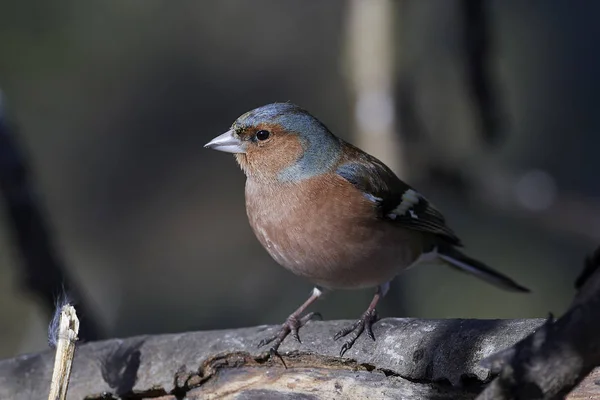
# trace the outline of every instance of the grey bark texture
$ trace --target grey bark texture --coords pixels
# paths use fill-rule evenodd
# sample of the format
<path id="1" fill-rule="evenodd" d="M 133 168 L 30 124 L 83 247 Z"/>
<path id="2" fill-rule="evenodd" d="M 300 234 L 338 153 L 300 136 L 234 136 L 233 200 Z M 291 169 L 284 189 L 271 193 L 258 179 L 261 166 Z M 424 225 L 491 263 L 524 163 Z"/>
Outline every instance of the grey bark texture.
<path id="1" fill-rule="evenodd" d="M 478 399 L 506 400 L 511 399 L 562 399 L 600 364 L 600 246 L 593 255 L 587 258 L 584 270 L 576 283 L 578 292 L 570 308 L 562 317 L 555 321 L 551 318 L 531 335 L 510 348 L 490 357 L 484 363 L 499 375 L 480 395 Z M 594 397 L 580 397 L 583 398 L 600 398 L 600 391 L 593 389 Z M 594 379 L 594 387 L 598 387 L 599 381 Z"/>
<path id="2" fill-rule="evenodd" d="M 69 389 L 68 399 L 274 399 L 473 399 L 492 377 L 489 369 L 479 365 L 481 360 L 511 346 L 532 333 L 545 322 L 541 319 L 521 320 L 445 320 L 383 319 L 374 326 L 375 343 L 364 335 L 342 359 L 338 357 L 339 343 L 332 341 L 332 335 L 349 321 L 311 322 L 301 330 L 301 345 L 289 337 L 279 350 L 286 365 L 256 348 L 256 344 L 275 327 L 264 326 L 252 328 L 137 337 L 82 344 L 77 348 Z M 0 361 L 0 400 L 47 399 L 54 352 L 46 352 Z M 596 370 L 569 398 L 578 398 L 579 393 L 600 395 L 600 387 L 593 382 L 599 375 Z"/>

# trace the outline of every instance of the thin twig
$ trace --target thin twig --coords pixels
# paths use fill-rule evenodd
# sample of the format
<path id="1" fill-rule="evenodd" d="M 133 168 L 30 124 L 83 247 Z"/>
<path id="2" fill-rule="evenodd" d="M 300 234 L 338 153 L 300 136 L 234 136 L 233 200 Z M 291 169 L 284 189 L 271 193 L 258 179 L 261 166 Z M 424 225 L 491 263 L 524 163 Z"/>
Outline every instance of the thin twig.
<path id="1" fill-rule="evenodd" d="M 79 324 L 75 309 L 71 304 L 65 304 L 60 311 L 60 318 L 58 328 L 55 361 L 48 400 L 65 400 L 67 392 L 75 348 L 76 341 L 78 340 Z"/>

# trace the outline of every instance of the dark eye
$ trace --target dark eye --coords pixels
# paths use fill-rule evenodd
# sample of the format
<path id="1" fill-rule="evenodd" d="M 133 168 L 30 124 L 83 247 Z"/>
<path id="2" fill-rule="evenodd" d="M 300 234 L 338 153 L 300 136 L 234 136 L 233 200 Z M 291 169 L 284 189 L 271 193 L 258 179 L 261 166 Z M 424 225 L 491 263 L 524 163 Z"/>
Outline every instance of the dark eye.
<path id="1" fill-rule="evenodd" d="M 270 134 L 270 132 L 266 130 L 261 130 L 256 133 L 256 138 L 261 141 L 263 141 L 269 138 Z"/>

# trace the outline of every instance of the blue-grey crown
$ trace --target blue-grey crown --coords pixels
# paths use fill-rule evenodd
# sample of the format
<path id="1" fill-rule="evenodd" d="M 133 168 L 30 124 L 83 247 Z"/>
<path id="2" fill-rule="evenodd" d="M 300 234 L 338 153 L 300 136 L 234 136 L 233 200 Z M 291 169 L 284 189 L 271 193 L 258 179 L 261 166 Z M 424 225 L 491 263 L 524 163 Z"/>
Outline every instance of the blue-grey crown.
<path id="1" fill-rule="evenodd" d="M 233 128 L 255 126 L 263 123 L 280 124 L 286 132 L 298 135 L 304 150 L 303 156 L 292 166 L 282 171 L 279 177 L 280 181 L 295 181 L 308 178 L 329 171 L 338 160 L 341 141 L 331 133 L 325 125 L 307 111 L 292 103 L 273 103 L 252 110 L 239 117 L 233 125 Z"/>

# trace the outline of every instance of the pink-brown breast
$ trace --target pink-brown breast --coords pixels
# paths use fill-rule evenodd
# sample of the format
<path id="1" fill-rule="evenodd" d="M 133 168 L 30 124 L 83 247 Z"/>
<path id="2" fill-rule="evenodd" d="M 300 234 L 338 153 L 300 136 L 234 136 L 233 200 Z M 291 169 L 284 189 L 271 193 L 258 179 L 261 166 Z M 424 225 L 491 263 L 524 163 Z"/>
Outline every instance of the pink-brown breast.
<path id="1" fill-rule="evenodd" d="M 411 265 L 421 254 L 422 236 L 414 231 L 409 235 L 407 231 L 391 222 L 377 219 L 373 204 L 347 181 L 335 174 L 329 174 L 304 180 L 300 183 L 268 184 L 248 178 L 246 185 L 246 206 L 250 223 L 259 241 L 278 263 L 299 276 L 303 276 L 319 286 L 335 289 L 349 289 L 374 286 L 387 282 L 403 269 Z"/>

